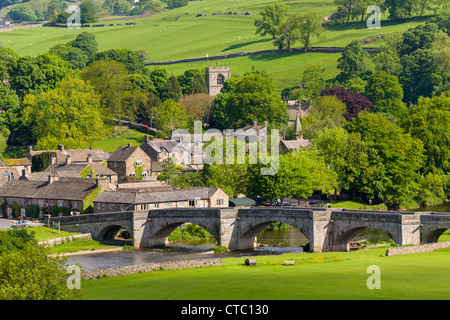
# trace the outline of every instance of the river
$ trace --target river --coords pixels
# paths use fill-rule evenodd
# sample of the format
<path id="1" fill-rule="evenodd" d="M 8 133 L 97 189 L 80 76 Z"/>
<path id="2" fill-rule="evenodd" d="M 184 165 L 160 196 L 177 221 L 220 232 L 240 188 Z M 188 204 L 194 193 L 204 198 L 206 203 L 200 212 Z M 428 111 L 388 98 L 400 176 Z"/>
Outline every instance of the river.
<path id="1" fill-rule="evenodd" d="M 262 255 L 273 255 L 289 253 L 299 253 L 303 252 L 302 246 L 306 245 L 309 241 L 305 236 L 296 229 L 291 228 L 287 230 L 274 230 L 261 232 L 258 236 L 258 242 L 261 246 L 253 250 L 245 250 L 237 252 L 232 252 L 216 254 L 208 249 L 217 245 L 217 242 L 208 240 L 194 240 L 179 242 L 174 242 L 163 248 L 154 248 L 112 252 L 106 253 L 92 253 L 81 255 L 67 256 L 67 265 L 80 264 L 87 271 L 133 265 L 180 260 L 234 257 L 246 257 Z"/>

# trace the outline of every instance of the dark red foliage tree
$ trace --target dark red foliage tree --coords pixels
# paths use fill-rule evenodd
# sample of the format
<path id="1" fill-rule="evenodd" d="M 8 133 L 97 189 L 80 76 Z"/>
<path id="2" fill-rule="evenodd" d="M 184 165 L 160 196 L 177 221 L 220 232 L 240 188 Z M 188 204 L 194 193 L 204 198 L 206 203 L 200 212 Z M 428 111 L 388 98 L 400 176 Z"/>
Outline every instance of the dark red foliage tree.
<path id="1" fill-rule="evenodd" d="M 347 106 L 347 111 L 344 115 L 348 121 L 349 121 L 358 115 L 361 111 L 366 111 L 371 112 L 371 107 L 373 103 L 365 96 L 361 94 L 354 91 L 349 90 L 342 88 L 327 88 L 321 91 L 321 96 L 329 96 L 334 95 L 340 100 L 344 102 Z"/>

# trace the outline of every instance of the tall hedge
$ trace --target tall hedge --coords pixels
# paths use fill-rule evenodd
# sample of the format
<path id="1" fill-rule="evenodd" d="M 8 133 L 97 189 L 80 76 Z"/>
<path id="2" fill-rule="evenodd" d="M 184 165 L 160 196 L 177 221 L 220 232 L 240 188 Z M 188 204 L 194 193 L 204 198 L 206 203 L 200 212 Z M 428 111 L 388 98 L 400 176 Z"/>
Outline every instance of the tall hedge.
<path id="1" fill-rule="evenodd" d="M 32 164 L 31 171 L 34 172 L 39 172 L 43 171 L 51 165 L 51 160 L 52 156 L 56 157 L 56 153 L 54 152 L 44 152 L 39 154 L 32 156 Z"/>

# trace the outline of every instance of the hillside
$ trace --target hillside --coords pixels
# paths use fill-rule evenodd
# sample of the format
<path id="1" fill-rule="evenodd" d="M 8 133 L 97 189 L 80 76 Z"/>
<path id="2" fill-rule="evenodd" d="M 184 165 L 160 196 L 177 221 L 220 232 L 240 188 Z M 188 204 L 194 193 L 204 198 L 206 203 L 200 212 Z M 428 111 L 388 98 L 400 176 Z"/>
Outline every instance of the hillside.
<path id="1" fill-rule="evenodd" d="M 218 55 L 240 52 L 250 52 L 275 48 L 270 36 L 255 35 L 254 22 L 262 8 L 273 1 L 267 0 L 233 0 L 225 2 L 221 0 L 205 0 L 201 1 L 190 1 L 188 6 L 175 9 L 152 16 L 130 21 L 136 22 L 136 25 L 124 25 L 118 26 L 116 21 L 110 21 L 114 26 L 84 28 L 80 30 L 71 30 L 66 28 L 46 27 L 23 29 L 0 33 L 0 45 L 11 48 L 19 54 L 35 56 L 48 50 L 54 45 L 70 41 L 83 31 L 88 31 L 96 36 L 100 51 L 116 48 L 129 48 L 135 50 L 144 50 L 149 57 L 147 62 L 157 62 Z M 266 69 L 281 89 L 295 85 L 305 66 L 312 63 L 321 63 L 326 69 L 325 77 L 332 78 L 337 74 L 336 66 L 339 54 L 300 54 L 267 54 L 258 56 L 234 58 L 225 60 L 171 65 L 165 67 L 177 76 L 190 67 L 203 68 L 209 65 L 224 64 L 230 65 L 234 74 L 241 74 L 253 67 Z M 374 36 L 404 30 L 425 22 L 426 18 L 416 18 L 411 20 L 395 23 L 384 19 L 380 30 L 367 28 L 365 24 L 352 23 L 348 25 L 324 25 L 327 30 L 321 39 L 313 39 L 312 46 L 336 46 L 343 47 L 353 40 L 376 39 L 370 46 L 379 46 L 383 41 Z M 303 12 L 307 10 L 313 10 L 326 17 L 336 10 L 333 0 L 317 1 L 290 0 L 284 2 L 290 6 L 290 13 Z M 251 13 L 251 15 L 212 15 L 225 12 Z M 110 23 L 102 19 L 100 23 L 108 25 Z M 207 16 L 196 17 L 199 13 L 207 14 Z M 381 17 L 387 18 L 387 13 Z M 127 20 L 119 22 L 125 24 Z"/>

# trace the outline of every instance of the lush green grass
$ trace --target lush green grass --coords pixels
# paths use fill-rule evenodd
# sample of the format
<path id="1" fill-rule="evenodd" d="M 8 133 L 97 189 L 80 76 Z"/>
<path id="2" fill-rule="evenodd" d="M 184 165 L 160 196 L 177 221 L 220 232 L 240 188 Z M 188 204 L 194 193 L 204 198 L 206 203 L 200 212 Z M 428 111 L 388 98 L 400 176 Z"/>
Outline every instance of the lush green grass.
<path id="1" fill-rule="evenodd" d="M 103 244 L 98 241 L 91 239 L 75 239 L 70 242 L 65 242 L 61 244 L 55 246 L 49 249 L 50 253 L 57 253 L 59 254 L 64 253 L 68 253 L 82 251 L 89 251 L 107 249 L 120 248 L 124 246 L 115 245 Z"/>
<path id="2" fill-rule="evenodd" d="M 143 142 L 144 136 L 145 134 L 132 129 L 128 129 L 127 127 L 123 127 L 120 130 L 116 129 L 110 136 L 106 137 L 106 139 L 99 141 L 93 143 L 93 149 L 102 149 L 108 152 L 114 152 L 120 146 L 126 146 L 130 141 L 133 146 L 140 146 Z"/>
<path id="3" fill-rule="evenodd" d="M 254 21 L 263 7 L 272 2 L 268 0 L 234 0 L 227 2 L 219 0 L 204 0 L 202 1 L 190 1 L 188 6 L 171 10 L 154 16 L 135 20 L 137 26 L 122 26 L 87 28 L 80 30 L 72 30 L 65 28 L 46 27 L 16 30 L 2 34 L 0 41 L 2 46 L 11 48 L 21 55 L 35 55 L 47 51 L 54 45 L 72 40 L 81 32 L 86 30 L 94 34 L 99 44 L 99 51 L 115 48 L 127 48 L 146 51 L 149 57 L 148 61 L 166 61 L 209 56 L 222 55 L 232 53 L 275 49 L 271 36 L 255 35 Z M 337 73 L 336 65 L 339 54 L 267 54 L 258 56 L 245 57 L 215 61 L 170 65 L 166 66 L 173 74 L 179 75 L 189 68 L 201 68 L 218 64 L 231 66 L 232 74 L 242 74 L 254 67 L 266 70 L 281 90 L 298 85 L 305 66 L 314 63 L 320 63 L 325 69 L 325 79 L 333 78 Z M 425 22 L 427 18 L 415 19 L 399 22 L 388 21 L 384 14 L 381 29 L 368 29 L 365 24 L 353 23 L 346 25 L 338 25 L 326 24 L 326 31 L 323 37 L 312 41 L 312 46 L 344 46 L 355 39 L 361 41 L 370 37 L 376 40 L 369 46 L 379 46 L 383 41 L 374 36 L 404 30 Z M 290 13 L 303 12 L 307 10 L 314 10 L 326 17 L 336 10 L 333 0 L 319 1 L 290 0 L 285 2 L 290 6 Z M 253 16 L 233 15 L 211 15 L 215 12 L 252 12 Z M 207 13 L 206 17 L 194 17 L 199 13 Z M 296 47 L 302 46 L 299 42 Z"/>
<path id="4" fill-rule="evenodd" d="M 382 204 L 376 205 L 370 205 L 363 202 L 357 201 L 334 201 L 330 203 L 332 209 L 333 208 L 341 208 L 357 210 L 365 209 L 368 210 L 387 210 L 387 209 L 386 205 Z"/>
<path id="5" fill-rule="evenodd" d="M 228 53 L 246 51 L 255 51 L 275 48 L 270 36 L 261 37 L 255 34 L 254 21 L 263 7 L 273 1 L 266 0 L 246 0 L 225 2 L 221 0 L 204 0 L 202 1 L 191 1 L 188 6 L 179 8 L 153 16 L 132 21 L 138 22 L 136 26 L 122 26 L 87 28 L 80 30 L 72 30 L 65 28 L 47 27 L 15 30 L 7 33 L 3 33 L 0 42 L 3 46 L 12 48 L 21 55 L 35 55 L 46 51 L 56 44 L 68 42 L 81 32 L 87 30 L 95 35 L 99 45 L 99 51 L 115 48 L 125 47 L 138 50 L 145 50 L 149 56 L 149 61 L 164 61 L 205 56 L 220 55 Z M 365 24 L 355 23 L 337 26 L 327 25 L 328 30 L 321 39 L 313 39 L 312 46 L 344 46 L 353 40 L 363 40 L 369 37 L 401 30 L 423 23 L 425 19 L 415 19 L 398 23 L 383 20 L 381 30 L 367 28 Z M 290 5 L 290 13 L 301 12 L 313 9 L 325 17 L 335 11 L 335 6 L 332 0 L 324 1 L 313 1 L 294 0 L 285 2 Z M 232 15 L 211 15 L 215 12 L 229 12 L 227 11 L 240 12 L 250 11 L 254 16 Z M 207 13 L 207 17 L 194 17 L 199 13 Z"/>
<path id="6" fill-rule="evenodd" d="M 35 235 L 36 241 L 41 242 L 39 241 L 44 241 L 56 238 L 66 237 L 71 235 L 80 234 L 78 233 L 73 233 L 64 231 L 60 231 L 60 234 L 56 228 L 52 232 L 52 228 L 44 227 L 28 227 L 27 230 L 36 232 L 35 233 Z M 0 231 L 5 231 L 11 229 L 1 229 Z"/>
<path id="7" fill-rule="evenodd" d="M 232 75 L 242 75 L 253 68 L 262 69 L 266 70 L 281 91 L 283 88 L 298 86 L 302 77 L 302 74 L 307 65 L 319 63 L 325 70 L 324 76 L 325 80 L 334 78 L 338 73 L 337 64 L 340 54 L 312 53 L 293 53 L 273 54 L 270 53 L 261 55 L 240 57 L 222 60 L 205 61 L 168 65 L 164 66 L 172 73 L 176 75 L 181 74 L 186 70 L 192 68 L 197 68 L 202 69 L 208 66 L 225 65 L 230 66 Z M 150 65 L 149 69 L 154 69 Z"/>
<path id="8" fill-rule="evenodd" d="M 430 253 L 384 257 L 386 248 L 346 253 L 316 253 L 288 254 L 280 256 L 256 256 L 258 265 L 254 267 L 244 266 L 245 257 L 223 259 L 223 266 L 181 270 L 172 270 L 143 273 L 84 281 L 85 299 L 103 299 L 107 300 L 122 299 L 168 299 L 172 300 L 183 299 L 194 300 L 198 299 L 219 300 L 223 299 L 244 300 L 267 299 L 273 300 L 310 299 L 450 299 L 448 268 L 450 261 L 450 251 L 441 250 Z M 367 268 L 372 265 L 379 266 L 381 274 L 381 289 L 369 290 L 365 284 L 371 274 L 367 274 Z M 296 260 L 296 265 L 283 266 L 283 260 Z"/>

